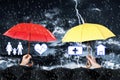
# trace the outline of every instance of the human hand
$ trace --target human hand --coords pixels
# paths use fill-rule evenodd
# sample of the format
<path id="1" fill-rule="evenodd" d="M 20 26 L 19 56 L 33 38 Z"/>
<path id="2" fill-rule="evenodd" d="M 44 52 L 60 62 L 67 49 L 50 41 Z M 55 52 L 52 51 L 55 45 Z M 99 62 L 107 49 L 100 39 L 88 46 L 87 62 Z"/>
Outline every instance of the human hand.
<path id="1" fill-rule="evenodd" d="M 101 68 L 101 65 L 96 62 L 96 60 L 93 56 L 89 55 L 85 57 L 87 58 L 87 63 L 86 67 L 89 68 Z"/>
<path id="2" fill-rule="evenodd" d="M 31 58 L 32 58 L 30 54 L 27 54 L 22 57 L 22 61 L 21 61 L 20 65 L 27 66 L 32 66 L 33 64 L 34 63 L 29 63 Z"/>

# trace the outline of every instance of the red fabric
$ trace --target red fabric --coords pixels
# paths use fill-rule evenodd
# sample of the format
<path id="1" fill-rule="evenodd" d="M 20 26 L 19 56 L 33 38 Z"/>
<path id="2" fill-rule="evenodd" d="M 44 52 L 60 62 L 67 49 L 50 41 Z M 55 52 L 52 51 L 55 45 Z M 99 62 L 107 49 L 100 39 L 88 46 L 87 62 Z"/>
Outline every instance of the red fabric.
<path id="1" fill-rule="evenodd" d="M 46 42 L 55 41 L 56 39 L 52 33 L 46 28 L 43 26 L 39 24 L 27 23 L 20 23 L 16 25 L 11 28 L 3 34 L 3 35 L 16 39 L 26 40 L 29 41 L 33 41 Z"/>

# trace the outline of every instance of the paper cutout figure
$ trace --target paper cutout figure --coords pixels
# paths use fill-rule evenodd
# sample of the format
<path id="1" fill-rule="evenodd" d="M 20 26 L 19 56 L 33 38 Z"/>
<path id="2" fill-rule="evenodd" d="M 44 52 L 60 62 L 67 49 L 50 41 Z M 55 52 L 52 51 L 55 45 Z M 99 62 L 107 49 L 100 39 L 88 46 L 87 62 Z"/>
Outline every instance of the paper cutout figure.
<path id="1" fill-rule="evenodd" d="M 13 48 L 13 55 L 16 55 L 17 51 L 17 49 L 15 48 Z"/>
<path id="2" fill-rule="evenodd" d="M 37 51 L 40 55 L 46 51 L 48 47 L 47 46 L 46 44 L 41 44 L 43 45 L 37 44 L 34 46 L 35 51 Z"/>
<path id="3" fill-rule="evenodd" d="M 8 55 L 11 55 L 12 47 L 11 43 L 9 41 L 6 47 L 6 51 L 8 52 Z"/>
<path id="4" fill-rule="evenodd" d="M 22 45 L 20 41 L 17 47 L 18 53 L 18 55 L 22 55 L 23 46 Z"/>

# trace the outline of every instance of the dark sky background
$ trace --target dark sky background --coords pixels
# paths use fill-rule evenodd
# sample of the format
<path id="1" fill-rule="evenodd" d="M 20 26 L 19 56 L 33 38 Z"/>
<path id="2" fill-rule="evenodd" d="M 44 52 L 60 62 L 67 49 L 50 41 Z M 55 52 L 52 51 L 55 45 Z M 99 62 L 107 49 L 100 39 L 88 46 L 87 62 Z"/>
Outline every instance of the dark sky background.
<path id="1" fill-rule="evenodd" d="M 4 49 L 6 45 L 9 40 L 10 39 L 2 35 L 3 33 L 14 25 L 21 22 L 27 22 L 40 23 L 43 21 L 50 21 L 47 23 L 45 23 L 47 27 L 50 31 L 53 31 L 56 26 L 52 26 L 54 25 L 49 22 L 52 20 L 54 21 L 51 23 L 54 23 L 56 18 L 60 18 L 61 19 L 63 24 L 61 27 L 62 27 L 66 30 L 69 29 L 74 26 L 79 24 L 78 21 L 76 14 L 75 7 L 75 1 L 73 0 L 0 0 L 0 38 L 1 42 L 0 43 L 1 51 L 5 52 L 4 51 Z M 78 4 L 77 9 L 78 7 L 79 12 L 83 18 L 85 22 L 96 23 L 102 24 L 109 28 L 111 30 L 116 34 L 118 39 L 119 39 L 120 31 L 120 1 L 118 0 L 77 0 Z M 46 17 L 44 14 L 48 12 L 52 14 L 52 13 L 56 15 L 55 17 L 51 19 Z M 73 19 L 77 20 L 75 21 L 76 22 L 70 25 L 69 22 L 69 21 Z M 56 14 L 55 14 L 55 11 L 57 11 L 60 13 Z M 56 9 L 57 9 L 59 10 L 55 10 Z"/>
<path id="2" fill-rule="evenodd" d="M 43 20 L 44 18 L 44 12 L 49 10 L 50 9 L 59 8 L 61 11 L 59 15 L 59 16 L 67 18 L 68 17 L 76 17 L 75 14 L 75 10 L 74 8 L 75 4 L 74 0 L 24 0 L 26 1 L 20 0 L 0 0 L 0 17 L 1 29 L 0 27 L 2 33 L 4 32 L 3 27 L 6 27 L 7 29 L 13 25 L 20 22 L 24 22 L 27 20 L 24 18 L 29 17 L 30 17 L 30 20 L 34 22 L 39 22 Z M 119 34 L 119 31 L 117 31 L 119 28 L 119 24 L 118 24 L 120 21 L 119 22 L 120 12 L 120 1 L 118 0 L 77 0 L 78 2 L 78 6 L 79 12 L 82 16 L 85 21 L 86 22 L 99 23 L 104 25 L 110 28 L 114 32 L 117 34 Z M 95 10 L 96 8 L 100 10 Z"/>

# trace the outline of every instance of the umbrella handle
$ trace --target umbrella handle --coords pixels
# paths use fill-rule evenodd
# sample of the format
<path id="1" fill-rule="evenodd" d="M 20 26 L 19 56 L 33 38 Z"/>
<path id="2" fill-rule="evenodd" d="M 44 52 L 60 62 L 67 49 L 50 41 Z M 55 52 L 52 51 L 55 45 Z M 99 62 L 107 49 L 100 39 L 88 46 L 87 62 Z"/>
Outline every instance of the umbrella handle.
<path id="1" fill-rule="evenodd" d="M 87 49 L 88 53 L 88 55 L 92 54 L 92 49 L 91 44 L 92 43 L 88 42 L 87 47 L 88 51 Z"/>
<path id="2" fill-rule="evenodd" d="M 30 41 L 28 41 L 28 54 L 30 54 Z"/>

